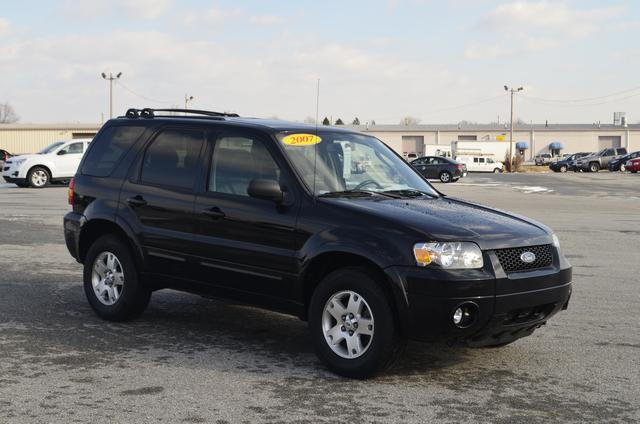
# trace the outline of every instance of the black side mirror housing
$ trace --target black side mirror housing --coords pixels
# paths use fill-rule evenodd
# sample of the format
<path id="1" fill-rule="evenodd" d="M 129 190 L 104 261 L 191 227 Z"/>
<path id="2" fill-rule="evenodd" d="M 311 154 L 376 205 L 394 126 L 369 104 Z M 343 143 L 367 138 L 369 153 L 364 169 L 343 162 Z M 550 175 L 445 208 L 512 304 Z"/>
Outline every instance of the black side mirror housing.
<path id="1" fill-rule="evenodd" d="M 276 203 L 282 203 L 285 199 L 285 194 L 281 188 L 279 182 L 275 180 L 265 179 L 252 179 L 247 190 L 249 196 L 260 199 L 272 201 Z"/>

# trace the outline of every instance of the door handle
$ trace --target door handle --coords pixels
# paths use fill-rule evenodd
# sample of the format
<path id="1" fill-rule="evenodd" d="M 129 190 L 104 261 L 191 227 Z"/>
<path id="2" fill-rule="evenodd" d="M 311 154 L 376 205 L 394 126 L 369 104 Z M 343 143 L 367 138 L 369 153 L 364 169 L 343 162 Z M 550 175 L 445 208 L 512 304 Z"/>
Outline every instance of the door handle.
<path id="1" fill-rule="evenodd" d="M 132 197 L 127 199 L 127 202 L 130 206 L 135 207 L 143 206 L 147 205 L 147 201 L 140 195 L 136 195 L 138 196 Z"/>
<path id="2" fill-rule="evenodd" d="M 202 210 L 202 214 L 206 215 L 213 219 L 218 219 L 223 218 L 226 216 L 224 212 L 218 207 L 213 207 L 206 209 Z"/>

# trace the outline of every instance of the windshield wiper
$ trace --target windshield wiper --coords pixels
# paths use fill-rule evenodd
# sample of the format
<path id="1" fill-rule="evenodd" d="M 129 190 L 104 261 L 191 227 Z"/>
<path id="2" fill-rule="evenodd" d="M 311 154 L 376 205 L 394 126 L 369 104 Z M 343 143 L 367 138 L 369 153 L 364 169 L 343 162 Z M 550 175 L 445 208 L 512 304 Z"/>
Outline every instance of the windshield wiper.
<path id="1" fill-rule="evenodd" d="M 362 197 L 376 195 L 380 195 L 386 197 L 397 199 L 403 198 L 402 196 L 389 192 L 381 192 L 370 190 L 351 190 L 337 191 L 320 194 L 319 197 L 341 197 L 345 196 Z"/>
<path id="2" fill-rule="evenodd" d="M 388 194 L 396 194 L 400 196 L 401 197 L 419 197 L 424 195 L 435 198 L 437 196 L 433 194 L 419 190 L 411 188 L 412 189 L 407 189 L 389 190 L 381 192 L 381 193 Z"/>

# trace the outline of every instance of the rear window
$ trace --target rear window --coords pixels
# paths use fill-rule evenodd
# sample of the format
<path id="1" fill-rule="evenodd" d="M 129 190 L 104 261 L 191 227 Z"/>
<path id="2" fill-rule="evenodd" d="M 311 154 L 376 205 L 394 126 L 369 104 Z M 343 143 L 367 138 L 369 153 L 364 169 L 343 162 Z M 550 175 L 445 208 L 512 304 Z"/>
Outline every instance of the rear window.
<path id="1" fill-rule="evenodd" d="M 93 143 L 85 159 L 82 169 L 82 174 L 91 176 L 102 177 L 106 177 L 110 175 L 124 155 L 134 143 L 142 134 L 145 128 L 141 126 L 113 126 L 105 129 Z"/>

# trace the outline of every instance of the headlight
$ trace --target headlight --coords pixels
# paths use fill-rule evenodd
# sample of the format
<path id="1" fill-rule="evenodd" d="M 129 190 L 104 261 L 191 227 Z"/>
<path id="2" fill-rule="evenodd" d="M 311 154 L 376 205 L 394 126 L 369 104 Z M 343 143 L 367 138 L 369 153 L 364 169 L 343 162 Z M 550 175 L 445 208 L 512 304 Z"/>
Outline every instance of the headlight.
<path id="1" fill-rule="evenodd" d="M 552 234 L 553 246 L 559 249 L 560 247 L 560 242 L 556 234 L 554 233 Z"/>
<path id="2" fill-rule="evenodd" d="M 446 269 L 474 269 L 483 267 L 483 259 L 481 250 L 475 243 L 467 242 L 434 242 L 430 243 L 418 243 L 414 245 L 413 250 L 417 265 L 424 267 L 434 263 Z"/>
<path id="3" fill-rule="evenodd" d="M 20 160 L 16 160 L 12 161 L 15 166 L 19 166 L 27 160 L 25 159 L 18 159 Z"/>

